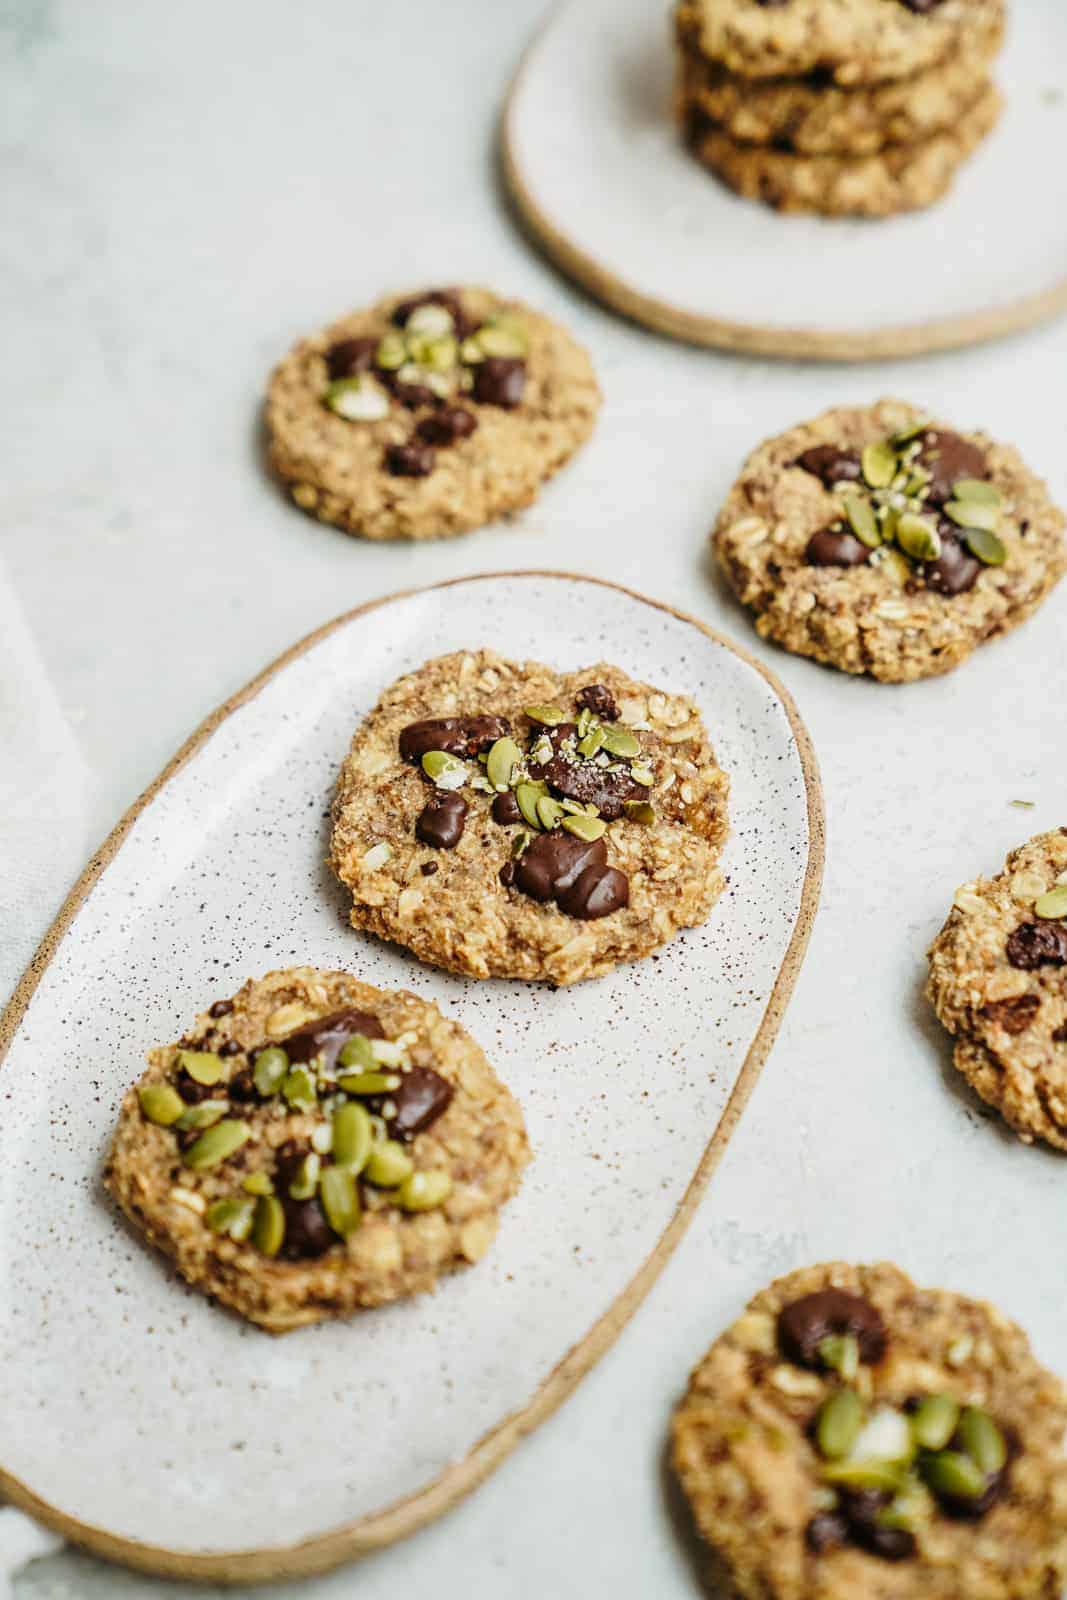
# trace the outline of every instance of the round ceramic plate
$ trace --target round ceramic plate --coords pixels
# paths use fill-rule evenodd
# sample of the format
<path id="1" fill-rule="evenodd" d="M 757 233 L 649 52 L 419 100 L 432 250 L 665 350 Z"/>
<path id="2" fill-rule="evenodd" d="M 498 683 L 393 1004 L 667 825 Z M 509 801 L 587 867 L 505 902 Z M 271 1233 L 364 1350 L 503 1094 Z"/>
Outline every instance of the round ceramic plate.
<path id="1" fill-rule="evenodd" d="M 952 194 L 928 211 L 879 222 L 785 216 L 734 195 L 686 153 L 672 116 L 673 40 L 666 0 L 570 0 L 532 46 L 513 87 L 504 122 L 504 161 L 512 193 L 530 229 L 560 266 L 611 307 L 664 333 L 705 344 L 772 355 L 857 359 L 913 354 L 999 336 L 1067 309 L 1067 169 L 1059 158 L 1067 139 L 1067 109 L 1062 64 L 1067 55 L 1067 11 L 1059 0 L 1029 0 L 1012 8 L 1012 35 L 996 74 L 1008 101 L 1001 125 L 960 173 Z"/>
<path id="2" fill-rule="evenodd" d="M 776 1029 L 801 959 L 818 891 L 823 836 L 818 781 L 807 737 L 784 691 L 752 660 L 693 621 L 613 586 L 560 575 L 516 574 L 469 579 L 379 602 L 332 623 L 296 647 L 207 722 L 114 833 L 76 889 L 4 1018 L 3 1294 L 0 1298 L 0 1491 L 94 1551 L 158 1572 L 243 1580 L 317 1571 L 408 1533 L 470 1489 L 571 1390 L 626 1322 L 682 1233 L 738 1117 Z M 274 1339 L 188 1289 L 119 1218 L 100 1187 L 100 1168 L 121 1096 L 152 1044 L 177 1038 L 194 1013 L 253 974 L 298 962 L 346 968 L 375 985 L 408 988 L 437 1001 L 479 1039 L 524 1107 L 535 1158 L 487 1259 L 421 1299 Z M 727 889 L 706 926 L 678 938 L 657 958 L 572 989 L 467 980 L 436 972 L 346 926 L 344 898 L 323 866 L 332 783 L 353 731 L 391 680 L 440 652 L 481 645 L 573 669 L 609 656 L 636 676 L 693 694 L 733 782 Z"/>

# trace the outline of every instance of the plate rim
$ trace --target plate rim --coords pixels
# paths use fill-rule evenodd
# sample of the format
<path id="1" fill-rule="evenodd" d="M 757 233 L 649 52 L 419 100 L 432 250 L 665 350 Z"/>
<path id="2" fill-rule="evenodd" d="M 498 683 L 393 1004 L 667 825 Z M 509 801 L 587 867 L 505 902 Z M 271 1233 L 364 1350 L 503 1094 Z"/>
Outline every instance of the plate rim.
<path id="1" fill-rule="evenodd" d="M 693 345 L 722 349 L 741 354 L 827 362 L 857 363 L 909 358 L 993 341 L 1051 320 L 1067 311 L 1067 272 L 1049 287 L 996 305 L 940 317 L 864 330 L 772 325 L 732 320 L 690 311 L 637 289 L 616 271 L 575 243 L 539 204 L 522 170 L 517 133 L 518 106 L 529 74 L 548 35 L 583 0 L 561 0 L 533 33 L 509 85 L 499 122 L 498 140 L 502 175 L 524 233 L 552 262 L 604 306 L 653 331 Z"/>
<path id="2" fill-rule="evenodd" d="M 53 1506 L 0 1465 L 0 1496 L 74 1544 L 102 1558 L 154 1576 L 229 1584 L 266 1582 L 319 1575 L 404 1538 L 443 1515 L 488 1478 L 523 1438 L 550 1417 L 609 1349 L 652 1288 L 691 1223 L 715 1169 L 735 1131 L 774 1042 L 802 965 L 819 903 L 825 856 L 825 818 L 821 781 L 813 742 L 790 694 L 774 673 L 749 651 L 685 611 L 612 580 L 556 569 L 531 568 L 472 573 L 395 591 L 344 612 L 304 635 L 208 715 L 125 812 L 83 869 L 15 987 L 0 1019 L 0 1068 L 45 971 L 58 952 L 74 918 L 148 805 L 200 750 L 229 717 L 254 698 L 282 671 L 328 637 L 361 616 L 401 600 L 461 585 L 490 581 L 547 578 L 593 584 L 625 595 L 688 624 L 757 672 L 780 702 L 796 744 L 804 781 L 809 841 L 797 918 L 761 1019 L 724 1108 L 672 1218 L 643 1262 L 614 1300 L 542 1380 L 524 1404 L 481 1435 L 462 1458 L 452 1462 L 420 1488 L 374 1512 L 288 1545 L 210 1552 L 178 1551 L 130 1538 L 84 1522 Z"/>

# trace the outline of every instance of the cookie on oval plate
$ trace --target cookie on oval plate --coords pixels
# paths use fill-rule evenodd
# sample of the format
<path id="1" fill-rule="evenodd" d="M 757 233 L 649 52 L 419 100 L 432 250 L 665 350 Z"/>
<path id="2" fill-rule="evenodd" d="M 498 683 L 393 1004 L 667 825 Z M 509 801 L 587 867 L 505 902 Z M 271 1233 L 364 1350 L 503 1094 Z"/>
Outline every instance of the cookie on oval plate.
<path id="1" fill-rule="evenodd" d="M 567 984 L 648 954 L 684 927 L 704 922 L 724 883 L 718 861 L 726 835 L 728 780 L 717 764 L 699 713 L 689 697 L 640 683 L 608 663 L 569 673 L 479 650 L 438 657 L 392 685 L 356 733 L 341 772 L 334 804 L 331 865 L 353 896 L 351 923 L 408 947 L 424 962 L 476 977 L 500 976 Z"/>
<path id="2" fill-rule="evenodd" d="M 700 1532 L 716 1553 L 736 1594 L 752 1600 L 960 1600 L 972 1596 L 1041 1600 L 1058 1595 L 1067 1569 L 1067 1464 L 1063 1452 L 1067 1397 L 1058 1379 L 1037 1364 L 1024 1333 L 992 1306 L 941 1289 L 919 1289 L 894 1265 L 860 1267 L 837 1263 L 798 1270 L 764 1289 L 710 1349 L 695 1371 L 673 1421 L 672 1461 Z"/>
<path id="3" fill-rule="evenodd" d="M 327 523 L 371 539 L 426 539 L 463 533 L 527 505 L 592 432 L 601 397 L 588 356 L 561 326 L 527 307 L 479 288 L 450 288 L 385 298 L 370 309 L 353 313 L 298 344 L 272 374 L 266 409 L 271 464 L 299 506 Z"/>
<path id="4" fill-rule="evenodd" d="M 185 1279 L 266 1330 L 277 1333 L 432 1289 L 440 1275 L 480 1259 L 494 1238 L 501 1206 L 515 1193 L 530 1154 L 520 1109 L 471 1037 L 430 1003 L 405 992 L 381 992 L 345 974 L 298 967 L 250 981 L 230 1000 L 215 1001 L 180 1044 L 151 1050 L 148 1070 L 125 1097 L 105 1171 L 105 1183 L 133 1224 L 170 1257 Z"/>
<path id="5" fill-rule="evenodd" d="M 993 1106 L 1025 1143 L 1038 1139 L 1067 1151 L 1067 829 L 1058 829 L 1037 836 L 1011 853 L 999 875 L 966 883 L 956 893 L 950 914 L 929 952 L 930 972 L 927 992 L 943 1024 L 956 1039 L 954 1064 L 984 1101 Z"/>
<path id="6" fill-rule="evenodd" d="M 1032 613 L 1063 575 L 1067 562 L 1063 515 L 1016 450 L 979 432 L 961 433 L 905 402 L 884 399 L 869 407 L 839 407 L 765 442 L 750 455 L 719 516 L 711 541 L 737 597 L 754 613 L 758 632 L 796 654 L 887 682 L 904 682 L 943 673 L 955 667 L 981 643 L 1018 625 Z"/>

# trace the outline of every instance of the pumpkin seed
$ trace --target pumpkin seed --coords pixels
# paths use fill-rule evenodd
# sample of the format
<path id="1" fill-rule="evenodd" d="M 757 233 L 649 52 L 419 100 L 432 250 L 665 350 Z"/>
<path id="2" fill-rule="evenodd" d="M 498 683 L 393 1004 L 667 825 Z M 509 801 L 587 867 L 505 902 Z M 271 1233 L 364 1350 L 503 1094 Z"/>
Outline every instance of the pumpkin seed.
<path id="1" fill-rule="evenodd" d="M 434 303 L 429 303 L 418 307 L 411 314 L 404 325 L 404 335 L 424 336 L 431 338 L 438 338 L 451 333 L 454 326 L 452 314 L 446 306 Z"/>
<path id="2" fill-rule="evenodd" d="M 852 531 L 868 548 L 877 548 L 883 542 L 874 508 L 869 500 L 856 495 L 850 495 L 845 502 L 845 513 Z"/>
<path id="3" fill-rule="evenodd" d="M 330 1166 L 322 1174 L 319 1186 L 319 1196 L 323 1212 L 331 1229 L 342 1238 L 346 1238 L 359 1227 L 362 1215 L 355 1175 L 346 1167 Z"/>
<path id="4" fill-rule="evenodd" d="M 925 1397 L 911 1415 L 911 1426 L 916 1443 L 926 1450 L 939 1451 L 945 1448 L 956 1429 L 960 1414 L 959 1403 L 949 1394 L 942 1393 Z"/>
<path id="5" fill-rule="evenodd" d="M 965 532 L 965 541 L 971 553 L 986 565 L 995 566 L 1004 564 L 1007 558 L 1007 548 L 996 533 L 969 527 Z"/>
<path id="6" fill-rule="evenodd" d="M 391 1092 L 400 1086 L 401 1079 L 398 1075 L 374 1071 L 343 1075 L 338 1078 L 338 1087 L 347 1094 L 362 1095 L 374 1095 Z"/>
<path id="7" fill-rule="evenodd" d="M 238 1242 L 247 1239 L 252 1229 L 254 1210 L 253 1198 L 229 1197 L 217 1201 L 208 1207 L 205 1216 L 206 1225 L 214 1232 L 227 1234 Z"/>
<path id="8" fill-rule="evenodd" d="M 918 561 L 933 561 L 939 558 L 942 548 L 940 535 L 932 523 L 916 513 L 907 512 L 900 517 L 896 532 L 897 542 L 907 555 Z"/>
<path id="9" fill-rule="evenodd" d="M 904 1487 L 882 1511 L 877 1514 L 876 1521 L 880 1527 L 897 1528 L 915 1531 L 930 1519 L 933 1509 L 933 1505 L 929 1493 L 921 1483 L 914 1479 L 909 1479 Z"/>
<path id="10" fill-rule="evenodd" d="M 1058 919 L 1067 916 L 1067 885 L 1060 885 L 1039 897 L 1034 904 L 1034 911 L 1038 917 L 1048 920 Z"/>
<path id="11" fill-rule="evenodd" d="M 821 1454 L 828 1460 L 835 1460 L 847 1457 L 859 1434 L 863 1418 L 862 1404 L 856 1391 L 850 1388 L 843 1388 L 834 1392 L 826 1401 L 819 1412 L 816 1424 L 816 1440 Z"/>
<path id="12" fill-rule="evenodd" d="M 545 704 L 537 704 L 524 708 L 525 714 L 531 721 L 541 725 L 552 727 L 562 724 L 565 719 L 565 714 L 561 709 L 553 705 Z"/>
<path id="13" fill-rule="evenodd" d="M 336 1165 L 347 1169 L 356 1176 L 365 1166 L 373 1141 L 372 1123 L 365 1108 L 355 1103 L 347 1103 L 334 1112 L 332 1119 L 333 1140 L 332 1145 L 333 1158 Z"/>
<path id="14" fill-rule="evenodd" d="M 974 501 L 999 506 L 1003 503 L 1000 491 L 992 484 L 986 481 L 972 478 L 964 478 L 956 481 L 953 487 L 953 494 L 956 501 Z"/>
<path id="15" fill-rule="evenodd" d="M 583 758 L 590 759 L 606 746 L 608 730 L 596 724 L 579 742 L 577 746 L 578 752 Z"/>
<path id="16" fill-rule="evenodd" d="M 398 1142 L 387 1139 L 374 1145 L 363 1170 L 363 1177 L 372 1184 L 384 1188 L 393 1188 L 410 1177 L 414 1169 L 412 1160 Z"/>
<path id="17" fill-rule="evenodd" d="M 599 721 L 588 707 L 584 706 L 579 711 L 576 721 L 576 731 L 579 739 L 585 736 Z"/>
<path id="18" fill-rule="evenodd" d="M 184 1113 L 185 1105 L 177 1091 L 168 1084 L 149 1084 L 139 1089 L 138 1096 L 141 1110 L 146 1119 L 157 1125 L 165 1127 L 176 1123 Z"/>
<path id="19" fill-rule="evenodd" d="M 396 1193 L 397 1202 L 403 1210 L 410 1212 L 422 1212 L 438 1208 L 445 1202 L 452 1190 L 452 1180 L 447 1172 L 440 1170 L 414 1171 L 399 1186 Z"/>
<path id="20" fill-rule="evenodd" d="M 606 822 L 599 818 L 595 818 L 584 813 L 580 815 L 564 815 L 562 819 L 562 826 L 565 831 L 587 842 L 592 842 L 603 836 L 607 828 Z"/>
<path id="21" fill-rule="evenodd" d="M 510 787 L 513 774 L 522 761 L 522 751 L 516 742 L 509 737 L 504 737 L 494 742 L 489 751 L 486 767 L 486 774 L 490 783 L 498 793 L 505 792 Z"/>
<path id="22" fill-rule="evenodd" d="M 935 1494 L 964 1499 L 980 1499 L 987 1487 L 986 1476 L 970 1456 L 957 1451 L 946 1450 L 920 1459 L 920 1469 L 926 1481 Z"/>
<path id="23" fill-rule="evenodd" d="M 203 1052 L 183 1049 L 178 1052 L 177 1063 L 196 1083 L 205 1086 L 211 1086 L 219 1082 L 224 1070 L 222 1059 L 216 1054 L 211 1052 Z"/>
<path id="24" fill-rule="evenodd" d="M 463 362 L 469 364 L 476 364 L 485 360 L 485 353 L 475 336 L 464 340 L 460 346 L 460 357 Z"/>
<path id="25" fill-rule="evenodd" d="M 372 1070 L 376 1064 L 369 1038 L 361 1034 L 354 1034 L 343 1045 L 338 1058 L 339 1065 L 345 1068 L 364 1070 Z"/>
<path id="26" fill-rule="evenodd" d="M 904 1473 L 898 1465 L 880 1460 L 867 1460 L 831 1462 L 824 1469 L 824 1477 L 828 1482 L 850 1488 L 883 1490 L 892 1493 L 898 1492 L 904 1485 Z"/>
<path id="27" fill-rule="evenodd" d="M 653 826 L 656 821 L 656 813 L 653 805 L 647 801 L 626 801 L 624 805 L 624 812 L 628 819 L 642 826 Z"/>
<path id="28" fill-rule="evenodd" d="M 369 373 L 355 377 L 339 379 L 330 384 L 325 393 L 325 403 L 332 412 L 346 420 L 357 422 L 371 422 L 384 419 L 390 411 L 390 398 Z"/>
<path id="29" fill-rule="evenodd" d="M 468 779 L 470 774 L 466 764 L 447 752 L 441 751 L 428 751 L 423 755 L 421 763 L 424 772 L 436 786 L 448 790 L 458 790 Z"/>
<path id="30" fill-rule="evenodd" d="M 533 834 L 526 828 L 518 830 L 512 839 L 510 853 L 512 859 L 516 860 L 521 857 L 532 842 Z"/>
<path id="31" fill-rule="evenodd" d="M 269 1097 L 278 1091 L 289 1070 L 289 1063 L 287 1053 L 280 1046 L 270 1046 L 258 1052 L 255 1058 L 253 1076 L 257 1092 L 264 1097 Z"/>
<path id="32" fill-rule="evenodd" d="M 254 1196 L 261 1196 L 273 1194 L 273 1183 L 269 1175 L 264 1170 L 250 1173 L 242 1182 L 241 1188 L 248 1194 Z"/>
<path id="33" fill-rule="evenodd" d="M 295 1109 L 313 1109 L 317 1103 L 316 1087 L 313 1078 L 306 1067 L 299 1066 L 290 1070 L 281 1084 L 281 1092 L 288 1105 Z"/>
<path id="34" fill-rule="evenodd" d="M 317 1153 L 311 1152 L 304 1156 L 296 1168 L 289 1184 L 289 1194 L 294 1199 L 303 1201 L 312 1198 L 315 1193 L 321 1168 L 321 1159 Z"/>
<path id="35" fill-rule="evenodd" d="M 603 730 L 602 747 L 615 757 L 622 759 L 628 759 L 641 754 L 641 745 L 635 736 L 627 729 L 620 727 L 608 727 Z"/>
<path id="36" fill-rule="evenodd" d="M 386 332 L 379 343 L 376 355 L 376 364 L 386 370 L 396 371 L 403 366 L 407 358 L 407 349 L 405 337 L 398 332 Z"/>
<path id="37" fill-rule="evenodd" d="M 561 805 L 548 795 L 539 798 L 536 805 L 536 811 L 539 823 L 544 830 L 549 831 L 556 827 L 565 814 Z"/>
<path id="38" fill-rule="evenodd" d="M 474 336 L 482 352 L 487 356 L 494 357 L 517 358 L 525 356 L 528 348 L 527 342 L 516 327 L 486 325 L 479 329 Z"/>
<path id="39" fill-rule="evenodd" d="M 631 778 L 645 787 L 653 787 L 655 780 L 654 774 L 650 767 L 642 765 L 633 765 L 630 770 Z"/>
<path id="40" fill-rule="evenodd" d="M 229 1101 L 222 1099 L 201 1102 L 185 1109 L 174 1125 L 181 1132 L 205 1129 L 219 1122 L 229 1109 Z"/>
<path id="41" fill-rule="evenodd" d="M 884 442 L 878 442 L 866 446 L 863 450 L 861 458 L 863 478 L 872 489 L 886 488 L 891 484 L 898 470 L 897 455 L 889 444 Z"/>
<path id="42" fill-rule="evenodd" d="M 285 1215 L 281 1204 L 274 1196 L 268 1195 L 257 1198 L 250 1238 L 254 1246 L 264 1254 L 272 1257 L 278 1254 L 284 1239 L 285 1229 Z"/>
<path id="43" fill-rule="evenodd" d="M 910 443 L 919 437 L 929 425 L 929 419 L 923 419 L 907 426 L 891 435 L 889 442 L 894 448 L 898 449 Z"/>
<path id="44" fill-rule="evenodd" d="M 540 830 L 541 825 L 537 810 L 538 800 L 547 797 L 547 787 L 544 783 L 524 782 L 516 786 L 515 797 L 524 820 L 535 830 Z"/>
<path id="45" fill-rule="evenodd" d="M 859 1368 L 859 1344 L 855 1336 L 850 1334 L 828 1336 L 819 1343 L 818 1354 L 825 1367 L 836 1372 L 848 1382 L 855 1378 Z"/>
<path id="46" fill-rule="evenodd" d="M 950 500 L 944 507 L 946 515 L 959 526 L 968 529 L 981 529 L 990 533 L 997 533 L 1001 519 L 1001 511 L 999 505 L 977 500 Z"/>
<path id="47" fill-rule="evenodd" d="M 959 1444 L 964 1452 L 988 1478 L 1003 1470 L 1007 1460 L 1007 1448 L 1003 1434 L 990 1414 L 982 1408 L 970 1406 L 964 1409 L 960 1417 L 956 1434 Z"/>
<path id="48" fill-rule="evenodd" d="M 226 1119 L 205 1130 L 183 1155 L 184 1164 L 196 1171 L 217 1165 L 232 1156 L 251 1136 L 251 1127 L 244 1120 Z"/>

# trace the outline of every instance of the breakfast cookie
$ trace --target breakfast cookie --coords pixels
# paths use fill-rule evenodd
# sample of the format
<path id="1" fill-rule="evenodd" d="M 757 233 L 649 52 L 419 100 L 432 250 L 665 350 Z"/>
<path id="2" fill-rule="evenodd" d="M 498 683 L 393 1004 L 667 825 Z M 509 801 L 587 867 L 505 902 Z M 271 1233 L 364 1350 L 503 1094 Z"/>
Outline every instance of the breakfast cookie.
<path id="1" fill-rule="evenodd" d="M 1063 513 L 1050 502 L 1045 485 L 1028 470 L 1016 450 L 979 433 L 959 434 L 904 402 L 885 399 L 867 408 L 836 408 L 763 444 L 750 456 L 717 521 L 712 544 L 739 599 L 755 613 L 758 632 L 789 650 L 851 673 L 867 673 L 886 682 L 908 681 L 949 671 L 985 640 L 1009 630 L 1030 615 L 1059 580 L 1067 564 Z"/>
<path id="2" fill-rule="evenodd" d="M 811 212 L 832 216 L 884 217 L 929 205 L 947 193 L 960 166 L 996 124 L 1003 102 L 989 80 L 950 126 L 915 144 L 889 144 L 868 156 L 804 155 L 771 146 L 741 143 L 700 112 L 689 115 L 687 141 L 695 157 L 743 197 L 761 201 L 783 212 Z"/>
<path id="3" fill-rule="evenodd" d="M 151 1050 L 148 1070 L 124 1098 L 104 1181 L 132 1223 L 173 1260 L 184 1278 L 268 1331 L 277 1333 L 432 1289 L 441 1274 L 480 1259 L 494 1238 L 500 1207 L 516 1192 L 529 1152 L 520 1109 L 469 1035 L 430 1003 L 405 992 L 381 992 L 345 974 L 300 967 L 247 982 L 233 998 L 215 1001 L 180 1044 Z"/>
<path id="4" fill-rule="evenodd" d="M 298 505 L 321 520 L 372 539 L 424 539 L 463 533 L 533 502 L 542 483 L 567 461 L 592 431 L 601 396 L 587 355 L 560 326 L 517 302 L 504 300 L 483 289 L 463 288 L 387 297 L 369 310 L 355 312 L 297 345 L 273 373 L 266 408 L 271 463 Z"/>
<path id="5" fill-rule="evenodd" d="M 1024 1333 L 992 1306 L 942 1290 L 920 1290 L 892 1264 L 858 1267 L 837 1263 L 798 1270 L 760 1292 L 697 1366 L 673 1422 L 672 1461 L 699 1530 L 718 1555 L 735 1593 L 747 1600 L 1053 1600 L 1067 1571 L 1067 1465 L 1063 1453 L 1067 1398 L 1059 1381 L 1036 1363 Z"/>
<path id="6" fill-rule="evenodd" d="M 604 663 L 569 674 L 481 650 L 435 658 L 391 686 L 357 732 L 340 774 L 334 806 L 331 865 L 353 894 L 351 923 L 406 946 L 425 962 L 476 977 L 501 976 L 566 984 L 605 973 L 621 962 L 644 957 L 680 929 L 704 922 L 724 883 L 718 862 L 727 831 L 727 778 L 717 765 L 699 713 L 689 697 L 657 690 Z"/>
<path id="7" fill-rule="evenodd" d="M 886 145 L 911 144 L 955 126 L 987 85 L 988 70 L 1004 39 L 1000 19 L 988 33 L 970 33 L 957 52 L 925 71 L 903 78 L 849 89 L 809 77 L 755 80 L 738 77 L 691 48 L 683 48 L 679 64 L 678 111 L 684 126 L 694 111 L 711 121 L 735 142 L 767 145 L 804 155 L 862 156 L 880 152 Z"/>
<path id="8" fill-rule="evenodd" d="M 679 0 L 675 23 L 689 46 L 740 76 L 758 78 L 814 74 L 842 85 L 868 84 L 905 77 L 928 69 L 964 51 L 974 35 L 988 35 L 1004 21 L 1004 0 Z"/>
<path id="9" fill-rule="evenodd" d="M 943 1024 L 956 1038 L 954 1064 L 981 1097 L 993 1106 L 1026 1143 L 1038 1138 L 1067 1150 L 1067 828 L 1039 835 L 1013 852 L 998 875 L 969 882 L 957 891 L 949 917 L 931 947 L 928 993 Z"/>

